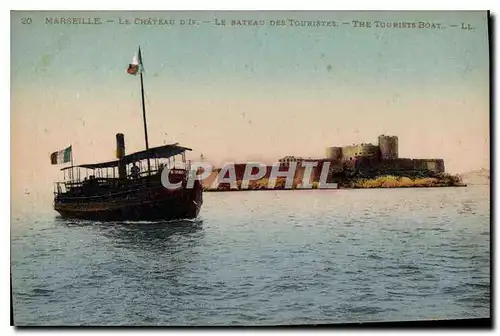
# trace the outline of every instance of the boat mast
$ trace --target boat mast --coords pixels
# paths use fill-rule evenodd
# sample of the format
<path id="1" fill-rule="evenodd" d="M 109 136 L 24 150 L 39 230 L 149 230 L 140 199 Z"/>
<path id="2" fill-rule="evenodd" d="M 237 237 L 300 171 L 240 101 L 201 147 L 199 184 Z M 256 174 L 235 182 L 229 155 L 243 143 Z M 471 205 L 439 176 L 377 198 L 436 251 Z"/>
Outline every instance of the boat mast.
<path id="1" fill-rule="evenodd" d="M 71 142 L 69 147 L 70 149 L 70 156 L 71 172 L 71 180 L 74 181 L 74 164 L 72 150 L 72 145 Z"/>
<path id="2" fill-rule="evenodd" d="M 141 92 L 142 104 L 144 129 L 145 139 L 146 150 L 149 150 L 148 138 L 147 127 L 146 113 L 145 104 L 144 92 L 143 75 L 143 65 L 140 46 L 139 45 L 138 56 L 140 67 L 140 72 Z M 150 174 L 151 167 L 150 166 L 150 160 L 148 156 L 147 160 L 148 170 L 148 174 Z"/>

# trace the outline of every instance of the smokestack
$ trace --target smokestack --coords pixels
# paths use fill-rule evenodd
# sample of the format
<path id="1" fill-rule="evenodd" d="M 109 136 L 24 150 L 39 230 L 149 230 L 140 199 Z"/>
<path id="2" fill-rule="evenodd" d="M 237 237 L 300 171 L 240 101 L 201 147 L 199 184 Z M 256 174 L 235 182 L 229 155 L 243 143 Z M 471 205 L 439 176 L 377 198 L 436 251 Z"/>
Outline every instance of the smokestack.
<path id="1" fill-rule="evenodd" d="M 119 160 L 118 169 L 119 178 L 121 179 L 125 179 L 126 177 L 126 166 L 122 159 L 125 155 L 125 151 L 124 134 L 120 133 L 116 133 L 116 156 Z"/>

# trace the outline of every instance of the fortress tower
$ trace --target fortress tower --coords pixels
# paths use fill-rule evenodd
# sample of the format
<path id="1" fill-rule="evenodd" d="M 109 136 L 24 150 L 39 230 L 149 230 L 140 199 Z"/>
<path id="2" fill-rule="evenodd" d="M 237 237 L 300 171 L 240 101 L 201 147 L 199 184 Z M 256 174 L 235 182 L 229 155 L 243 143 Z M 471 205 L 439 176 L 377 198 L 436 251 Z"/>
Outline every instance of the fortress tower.
<path id="1" fill-rule="evenodd" d="M 396 159 L 398 158 L 398 137 L 396 136 L 392 136 L 380 135 L 378 138 L 378 143 L 382 161 L 383 160 L 387 160 Z"/>
<path id="2" fill-rule="evenodd" d="M 342 147 L 328 147 L 326 150 L 326 158 L 333 160 L 341 160 L 342 158 Z"/>

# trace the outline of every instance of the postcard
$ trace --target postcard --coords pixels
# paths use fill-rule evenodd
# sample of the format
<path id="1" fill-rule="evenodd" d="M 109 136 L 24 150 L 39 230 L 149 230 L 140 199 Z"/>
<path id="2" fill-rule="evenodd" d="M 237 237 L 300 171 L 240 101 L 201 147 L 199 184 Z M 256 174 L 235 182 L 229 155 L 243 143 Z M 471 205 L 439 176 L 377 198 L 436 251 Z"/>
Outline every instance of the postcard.
<path id="1" fill-rule="evenodd" d="M 490 249 L 490 94 L 489 11 L 11 11 L 11 289 L 14 326 L 293 326 L 402 323 L 459 320 L 491 326 Z"/>

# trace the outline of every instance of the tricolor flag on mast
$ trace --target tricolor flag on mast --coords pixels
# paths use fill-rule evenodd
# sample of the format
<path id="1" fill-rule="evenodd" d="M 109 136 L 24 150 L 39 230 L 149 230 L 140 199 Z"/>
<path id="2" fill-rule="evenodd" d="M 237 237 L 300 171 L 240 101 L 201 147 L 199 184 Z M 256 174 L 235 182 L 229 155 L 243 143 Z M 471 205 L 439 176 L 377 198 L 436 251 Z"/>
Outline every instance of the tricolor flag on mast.
<path id="1" fill-rule="evenodd" d="M 51 164 L 60 164 L 70 162 L 72 159 L 72 147 L 70 146 L 65 149 L 60 151 L 54 152 L 50 155 L 51 160 Z"/>
<path id="2" fill-rule="evenodd" d="M 135 75 L 140 74 L 143 70 L 142 60 L 140 47 L 139 46 L 138 53 L 134 55 L 132 62 L 132 63 L 129 64 L 127 71 L 127 73 L 131 75 Z"/>

